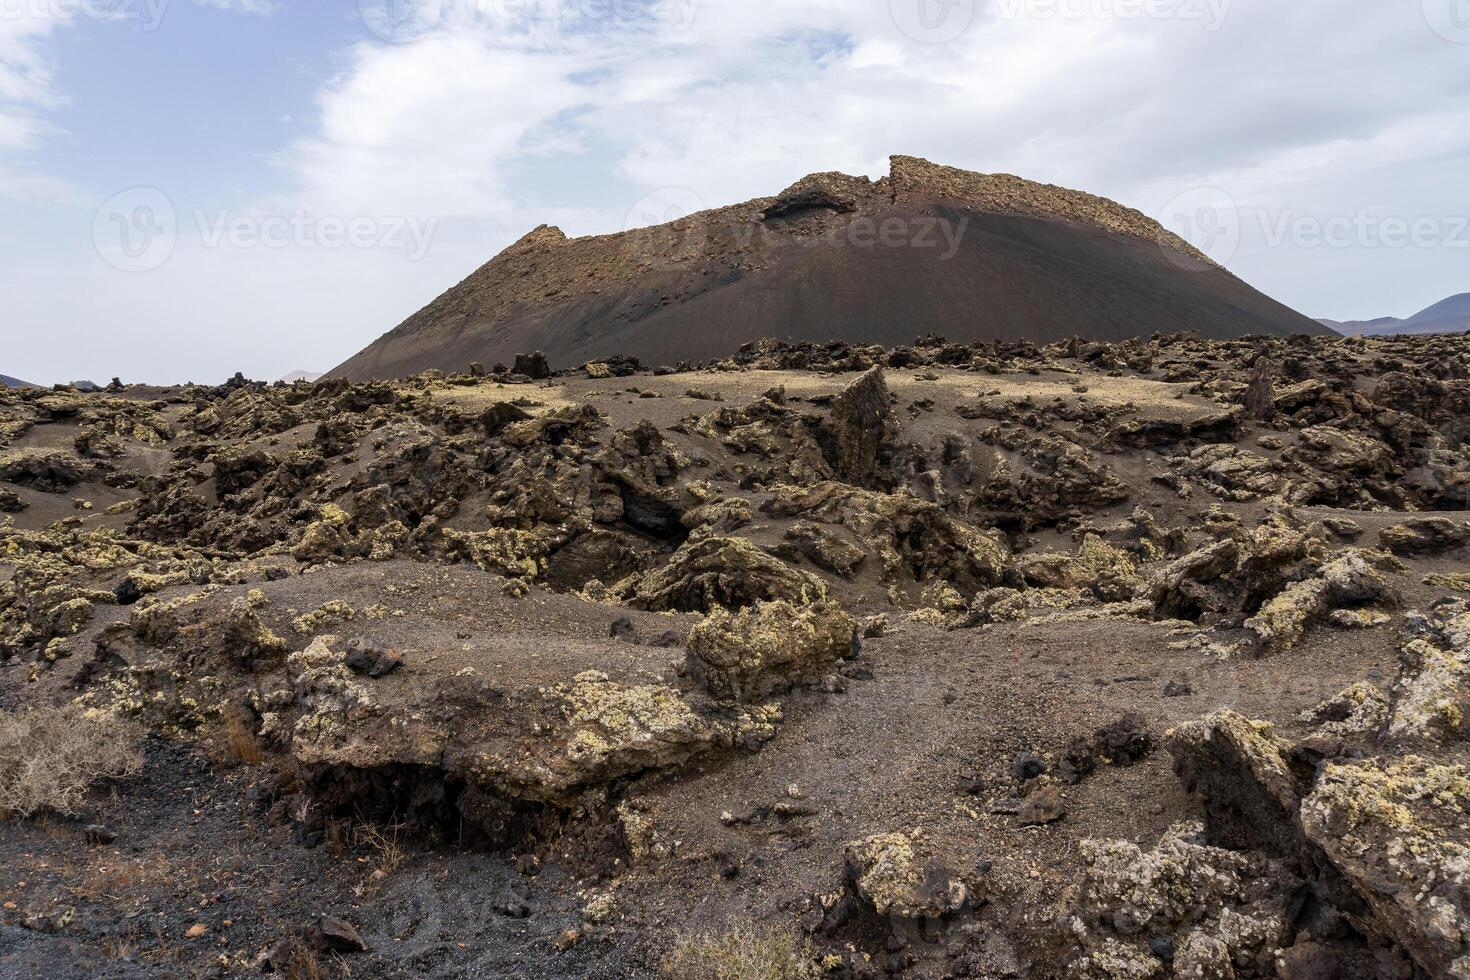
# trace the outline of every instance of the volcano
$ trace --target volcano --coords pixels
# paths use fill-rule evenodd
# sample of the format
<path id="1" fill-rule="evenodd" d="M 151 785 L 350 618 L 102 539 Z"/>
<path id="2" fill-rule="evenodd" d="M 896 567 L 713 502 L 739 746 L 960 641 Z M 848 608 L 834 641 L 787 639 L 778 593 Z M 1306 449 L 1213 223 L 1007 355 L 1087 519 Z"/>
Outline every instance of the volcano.
<path id="1" fill-rule="evenodd" d="M 616 355 L 631 356 L 651 365 L 702 361 L 732 354 L 744 343 L 764 338 L 898 345 L 930 332 L 963 343 L 984 340 L 1049 342 L 1071 338 L 1117 341 L 1159 332 L 1194 331 L 1206 338 L 1327 333 L 1329 329 L 1257 291 L 1149 217 L 1105 198 L 1007 175 L 985 175 L 896 155 L 888 176 L 875 181 L 838 173 L 811 174 L 778 195 L 611 235 L 569 238 L 555 227 L 538 227 L 330 374 L 353 380 L 406 376 L 430 368 L 461 372 L 471 364 L 510 363 L 518 352 L 543 351 L 556 370 Z"/>

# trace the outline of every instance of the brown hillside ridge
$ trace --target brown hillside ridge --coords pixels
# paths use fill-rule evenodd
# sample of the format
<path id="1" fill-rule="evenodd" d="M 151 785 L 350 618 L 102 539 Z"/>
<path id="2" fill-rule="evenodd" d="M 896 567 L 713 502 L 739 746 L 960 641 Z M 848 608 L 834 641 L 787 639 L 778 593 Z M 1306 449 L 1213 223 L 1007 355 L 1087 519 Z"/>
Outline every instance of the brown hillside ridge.
<path id="1" fill-rule="evenodd" d="M 788 342 L 833 340 L 894 346 L 930 331 L 960 342 L 1083 339 L 1118 341 L 1162 331 L 1193 330 L 1208 338 L 1325 333 L 1326 328 L 1261 294 L 1144 214 L 1097 196 L 1007 175 L 980 174 L 895 155 L 889 176 L 875 181 L 838 173 L 810 174 L 776 196 L 694 214 L 670 223 L 608 235 L 568 239 L 557 227 L 540 226 L 330 374 L 354 380 L 404 376 L 426 369 L 462 370 L 470 363 L 510 363 L 517 351 L 544 350 L 554 370 L 622 354 L 652 365 L 705 361 L 731 354 L 743 344 L 769 336 Z"/>

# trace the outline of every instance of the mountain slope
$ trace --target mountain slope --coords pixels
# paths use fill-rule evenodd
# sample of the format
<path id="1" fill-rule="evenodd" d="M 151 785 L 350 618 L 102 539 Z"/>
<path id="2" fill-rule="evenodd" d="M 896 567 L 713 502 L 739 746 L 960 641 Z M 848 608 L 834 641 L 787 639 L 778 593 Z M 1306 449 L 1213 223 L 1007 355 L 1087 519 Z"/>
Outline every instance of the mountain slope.
<path id="1" fill-rule="evenodd" d="M 1319 321 L 1343 334 L 1370 336 L 1470 332 L 1470 293 L 1464 293 L 1443 300 L 1406 319 L 1386 317 L 1365 321 L 1337 321 L 1325 320 Z"/>
<path id="2" fill-rule="evenodd" d="M 39 386 L 5 375 L 0 375 L 0 387 L 28 387 L 33 388 Z"/>
<path id="3" fill-rule="evenodd" d="M 834 173 L 811 175 L 776 196 L 690 216 L 663 226 L 569 240 L 557 228 L 539 227 L 330 374 L 355 379 L 401 376 L 429 368 L 463 370 L 470 362 L 509 363 L 516 353 L 543 349 L 556 369 L 622 353 L 653 364 L 714 359 L 760 337 L 897 345 L 932 331 L 959 342 L 994 339 L 1046 342 L 1075 336 L 1115 341 L 1160 331 L 1195 330 L 1208 337 L 1325 332 L 1322 326 L 1259 293 L 1144 215 L 1100 197 L 1008 176 L 974 174 L 910 157 L 893 157 L 890 176 L 876 181 Z"/>

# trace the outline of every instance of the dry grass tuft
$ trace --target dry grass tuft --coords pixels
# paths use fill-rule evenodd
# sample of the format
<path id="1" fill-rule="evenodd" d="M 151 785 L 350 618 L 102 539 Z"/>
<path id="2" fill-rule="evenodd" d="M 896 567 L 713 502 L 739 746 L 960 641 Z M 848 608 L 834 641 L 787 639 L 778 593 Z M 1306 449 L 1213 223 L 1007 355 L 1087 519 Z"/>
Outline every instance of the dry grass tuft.
<path id="1" fill-rule="evenodd" d="M 155 849 L 139 855 L 119 854 L 108 857 L 89 868 L 72 888 L 72 893 L 77 897 L 99 902 L 105 901 L 115 903 L 144 899 L 160 889 L 197 887 L 201 882 L 200 870 L 188 860 L 175 858 L 161 850 Z"/>
<path id="2" fill-rule="evenodd" d="M 395 823 L 384 827 L 372 824 L 359 824 L 354 827 L 354 838 L 357 846 L 365 849 L 370 853 L 374 867 L 373 876 L 379 879 L 391 874 L 403 862 L 405 855 L 401 841 L 401 836 L 404 829 L 403 825 Z"/>
<path id="3" fill-rule="evenodd" d="M 87 716 L 75 707 L 34 709 L 0 715 L 0 816 L 24 818 L 46 810 L 65 816 L 75 815 L 90 788 L 100 781 L 135 776 L 143 766 L 139 730 L 123 721 Z"/>
<path id="4" fill-rule="evenodd" d="M 354 887 L 354 894 L 360 899 L 375 894 L 406 858 L 402 840 L 406 825 L 394 823 L 383 826 L 363 822 L 354 824 L 345 833 L 346 849 L 367 852 L 358 856 L 357 861 L 370 867 L 368 876 Z"/>
<path id="5" fill-rule="evenodd" d="M 102 938 L 102 948 L 104 957 L 111 960 L 125 961 L 133 958 L 137 952 L 134 946 L 124 937 L 109 934 Z"/>
<path id="6" fill-rule="evenodd" d="M 252 724 L 253 719 L 247 712 L 236 710 L 228 710 L 224 716 L 228 749 L 231 756 L 239 762 L 249 765 L 261 765 L 265 759 L 265 753 Z"/>
<path id="7" fill-rule="evenodd" d="M 662 974 L 670 980 L 814 980 L 821 975 L 809 945 L 790 932 L 743 923 L 735 925 L 723 932 L 691 935 L 682 938 L 662 963 Z"/>
<path id="8" fill-rule="evenodd" d="M 328 973 L 314 950 L 298 937 L 292 940 L 288 961 L 284 972 L 287 980 L 326 980 Z"/>

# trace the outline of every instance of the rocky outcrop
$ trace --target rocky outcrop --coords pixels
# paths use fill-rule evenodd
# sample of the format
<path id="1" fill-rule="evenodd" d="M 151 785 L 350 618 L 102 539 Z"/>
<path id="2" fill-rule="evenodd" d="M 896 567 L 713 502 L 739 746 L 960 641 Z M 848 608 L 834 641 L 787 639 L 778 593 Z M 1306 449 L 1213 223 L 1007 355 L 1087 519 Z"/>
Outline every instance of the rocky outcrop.
<path id="1" fill-rule="evenodd" d="M 1423 740 L 1433 742 L 1459 742 L 1470 736 L 1470 602 L 1456 600 L 1445 603 L 1427 616 L 1412 614 L 1410 618 L 1416 626 L 1416 634 L 1405 642 L 1400 653 L 1400 675 L 1393 689 L 1385 734 L 1396 740 Z"/>
<path id="2" fill-rule="evenodd" d="M 473 674 L 406 680 L 399 671 L 378 680 L 354 670 L 348 652 L 335 636 L 322 636 L 286 662 L 292 690 L 286 697 L 269 699 L 276 708 L 263 714 L 263 737 L 286 745 L 297 762 L 320 774 L 323 787 L 359 774 L 429 769 L 442 781 L 470 783 L 478 797 L 528 805 L 568 805 L 580 791 L 601 787 L 630 774 L 675 767 L 716 748 L 758 744 L 774 735 L 775 710 L 759 706 L 725 716 L 703 713 L 672 688 L 656 684 L 624 685 L 597 671 L 586 671 L 567 681 L 511 698 L 496 694 Z"/>
<path id="3" fill-rule="evenodd" d="M 1380 544 L 1388 550 L 1400 555 L 1435 554 L 1462 547 L 1470 542 L 1470 522 L 1457 522 L 1441 517 L 1423 517 L 1409 520 L 1382 530 L 1379 534 Z"/>
<path id="4" fill-rule="evenodd" d="M 1287 857 L 1300 852 L 1300 839 L 1289 818 L 1300 804 L 1301 787 L 1285 758 L 1286 746 L 1279 741 L 1270 725 L 1254 722 L 1229 709 L 1201 721 L 1181 726 L 1170 733 L 1167 742 L 1175 761 L 1175 769 L 1187 790 L 1203 796 L 1210 839 L 1223 845 L 1240 849 L 1261 848 Z"/>
<path id="5" fill-rule="evenodd" d="M 1361 935 L 1392 944 L 1429 976 L 1470 976 L 1470 925 L 1466 870 L 1470 865 L 1470 772 L 1460 760 L 1436 762 L 1413 754 L 1325 761 L 1312 772 L 1292 762 L 1322 758 L 1322 752 L 1340 752 L 1342 738 L 1353 738 L 1377 752 L 1372 697 L 1343 698 L 1342 711 L 1367 712 L 1364 726 L 1348 726 L 1345 719 L 1292 747 L 1266 727 L 1228 711 L 1178 729 L 1169 739 L 1179 773 L 1205 806 L 1210 839 L 1241 849 L 1259 849 L 1287 862 L 1308 881 L 1314 901 L 1324 908 L 1317 920 L 1344 919 Z M 1282 956 L 1282 963 L 1334 962 L 1334 956 L 1318 947 L 1333 936 L 1308 934 Z M 1336 717 L 1339 712 L 1328 704 L 1316 716 Z M 1290 932 L 1274 933 L 1283 946 Z"/>
<path id="6" fill-rule="evenodd" d="M 1103 601 L 1123 601 L 1132 598 L 1142 585 L 1133 559 L 1125 552 L 1108 544 L 1096 535 L 1089 534 L 1084 540 L 1076 555 L 1045 554 L 1033 556 L 1020 562 L 1019 569 L 1027 584 L 1033 587 L 1076 590 L 1089 593 Z"/>
<path id="7" fill-rule="evenodd" d="M 962 880 L 923 854 L 921 845 L 913 836 L 903 833 L 886 833 L 849 843 L 844 851 L 848 880 L 859 899 L 877 915 L 913 920 L 938 919 L 959 911 L 971 900 L 970 890 Z"/>
<path id="8" fill-rule="evenodd" d="M 832 402 L 831 416 L 835 445 L 835 471 L 839 479 L 858 486 L 869 487 L 873 485 L 879 469 L 879 454 L 887 432 L 891 410 L 889 390 L 881 367 L 875 367 L 847 386 Z"/>
<path id="9" fill-rule="evenodd" d="M 1265 605 L 1259 613 L 1246 621 L 1245 626 L 1262 648 L 1286 649 L 1294 645 L 1311 625 L 1324 619 L 1334 610 L 1374 603 L 1396 604 L 1398 596 L 1382 570 L 1397 565 L 1384 556 L 1351 548 L 1327 563 L 1313 576 L 1292 585 Z"/>
<path id="10" fill-rule="evenodd" d="M 785 531 L 785 539 L 790 543 L 780 554 L 803 558 L 827 571 L 844 578 L 852 576 L 863 564 L 867 557 L 867 552 L 849 539 L 837 532 L 821 525 L 806 521 L 798 521 Z"/>
<path id="11" fill-rule="evenodd" d="M 1086 840 L 1079 846 L 1085 868 L 1082 881 L 1074 893 L 1069 929 L 1081 948 L 1067 975 L 1078 980 L 1117 980 L 1124 977 L 1230 978 L 1273 975 L 1273 954 L 1293 935 L 1292 902 L 1300 882 L 1288 865 L 1258 853 L 1243 853 L 1206 845 L 1202 825 L 1190 823 L 1173 826 L 1153 849 L 1146 851 L 1128 840 Z"/>
<path id="12" fill-rule="evenodd" d="M 732 614 L 719 609 L 691 631 L 687 641 L 689 670 L 716 699 L 744 703 L 799 684 L 819 681 L 830 673 L 838 661 L 853 654 L 858 626 L 836 603 L 822 602 L 801 609 L 785 601 L 761 602 Z"/>
<path id="13" fill-rule="evenodd" d="M 716 609 L 739 609 L 764 601 L 786 600 L 800 605 L 826 598 L 827 588 L 819 578 L 794 568 L 755 547 L 743 538 L 712 537 L 688 544 L 675 553 L 664 567 L 648 572 L 630 584 L 627 590 L 628 602 L 636 608 L 658 611 L 710 612 Z"/>
<path id="14" fill-rule="evenodd" d="M 1012 574 L 1012 557 L 1001 536 L 956 518 L 940 506 L 908 495 L 876 493 L 829 481 L 808 488 L 780 487 L 760 509 L 769 516 L 782 518 L 801 517 L 815 524 L 842 525 L 852 532 L 876 559 L 884 581 L 941 579 L 968 591 L 1004 583 Z"/>
<path id="15" fill-rule="evenodd" d="M 1313 792 L 1301 803 L 1300 820 L 1305 837 L 1321 852 L 1352 889 L 1365 908 L 1347 913 L 1362 929 L 1393 941 L 1431 977 L 1470 977 L 1470 773 L 1462 764 L 1439 764 L 1414 756 L 1405 758 L 1326 766 L 1317 778 Z"/>
<path id="16" fill-rule="evenodd" d="M 53 450 L 13 450 L 0 455 L 0 480 L 26 487 L 45 493 L 59 494 L 87 479 L 94 479 L 99 473 L 98 465 L 87 463 L 71 453 Z"/>

